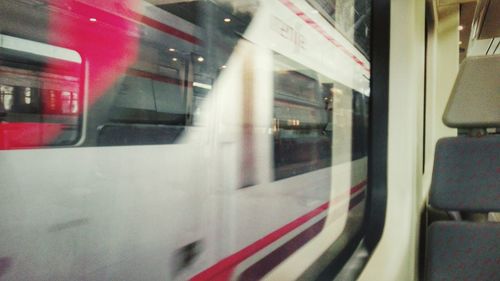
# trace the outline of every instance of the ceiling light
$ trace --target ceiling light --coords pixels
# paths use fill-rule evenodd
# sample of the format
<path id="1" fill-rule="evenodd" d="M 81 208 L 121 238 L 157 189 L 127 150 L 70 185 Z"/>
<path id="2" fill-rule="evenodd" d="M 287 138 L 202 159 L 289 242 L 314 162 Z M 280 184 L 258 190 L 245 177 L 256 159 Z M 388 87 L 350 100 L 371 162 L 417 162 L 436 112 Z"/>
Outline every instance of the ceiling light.
<path id="1" fill-rule="evenodd" d="M 224 18 L 224 22 L 228 23 L 232 21 L 231 20 L 230 18 Z"/>
<path id="2" fill-rule="evenodd" d="M 176 62 L 178 59 L 174 57 L 173 59 L 172 57 L 172 61 Z"/>
<path id="3" fill-rule="evenodd" d="M 210 90 L 212 89 L 212 86 L 208 84 L 197 82 L 193 82 L 193 86 L 196 87 L 205 89 Z"/>
<path id="4" fill-rule="evenodd" d="M 173 48 L 169 48 L 168 51 L 173 52 L 176 50 Z"/>
<path id="5" fill-rule="evenodd" d="M 199 62 L 203 62 L 204 60 L 204 58 L 200 56 L 200 57 L 197 58 L 198 63 Z"/>

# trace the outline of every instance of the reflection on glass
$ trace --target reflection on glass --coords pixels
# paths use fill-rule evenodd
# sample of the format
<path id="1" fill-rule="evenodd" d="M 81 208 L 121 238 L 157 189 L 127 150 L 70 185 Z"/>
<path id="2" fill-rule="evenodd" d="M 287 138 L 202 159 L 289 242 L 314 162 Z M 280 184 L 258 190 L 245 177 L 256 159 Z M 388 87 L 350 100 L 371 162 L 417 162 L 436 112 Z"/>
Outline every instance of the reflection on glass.
<path id="1" fill-rule="evenodd" d="M 274 136 L 274 176 L 277 180 L 301 174 L 326 167 L 331 166 L 331 134 L 327 135 L 324 131 L 328 124 L 329 114 L 320 91 L 317 73 L 282 56 L 275 54 L 274 88 L 274 122 L 273 126 Z"/>
<path id="2" fill-rule="evenodd" d="M 314 7 L 318 9 L 319 13 L 332 23 L 345 37 L 357 46 L 364 55 L 369 58 L 370 52 L 370 28 L 371 6 L 371 0 L 308 0 Z"/>
<path id="3" fill-rule="evenodd" d="M 359 228 L 363 215 L 369 97 L 363 91 L 369 88 L 369 63 L 355 48 L 368 52 L 369 8 L 364 0 L 311 1 L 293 0 L 213 0 L 209 1 L 173 0 L 73 0 L 27 1 L 1 0 L 0 6 L 0 149 L 34 148 L 54 146 L 87 146 L 24 153 L 28 156 L 41 154 L 76 160 L 68 166 L 39 158 L 29 188 L 18 188 L 14 178 L 11 193 L 20 192 L 22 222 L 12 226 L 13 233 L 36 234 L 42 232 L 48 234 L 29 241 L 29 249 L 19 243 L 19 253 L 29 253 L 30 257 L 16 262 L 9 274 L 20 280 L 59 279 L 70 280 L 193 280 L 238 279 L 255 280 L 276 272 L 314 239 L 329 235 L 328 245 L 344 230 L 343 217 L 351 234 Z M 42 212 L 36 223 L 23 212 L 30 197 L 41 209 L 54 208 L 54 212 Z M 63 272 L 46 272 L 54 259 Z M 239 259 L 225 268 L 227 258 L 235 256 Z M 7 152 L 15 162 L 19 154 Z M 311 261 L 301 264 L 305 272 Z M 54 180 L 46 174 L 57 174 Z M 31 196 L 36 191 L 44 196 Z M 96 146 L 123 146 L 110 148 Z"/>
<path id="4" fill-rule="evenodd" d="M 75 143 L 78 139 L 80 132 L 79 122 L 80 118 L 79 106 L 80 79 L 79 75 L 81 59 L 76 51 L 38 42 L 0 34 L 2 45 L 0 49 L 0 102 L 3 109 L 0 128 L 2 135 L 1 148 L 16 147 L 35 147 L 47 145 L 58 145 Z"/>

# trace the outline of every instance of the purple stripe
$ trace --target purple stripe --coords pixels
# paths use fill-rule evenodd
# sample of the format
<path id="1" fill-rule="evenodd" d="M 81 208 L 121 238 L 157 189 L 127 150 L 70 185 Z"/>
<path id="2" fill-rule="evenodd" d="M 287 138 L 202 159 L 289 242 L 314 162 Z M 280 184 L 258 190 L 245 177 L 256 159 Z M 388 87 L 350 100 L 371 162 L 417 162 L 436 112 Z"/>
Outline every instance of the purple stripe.
<path id="1" fill-rule="evenodd" d="M 257 280 L 261 278 L 294 252 L 305 244 L 319 233 L 322 229 L 324 225 L 326 217 L 317 222 L 307 229 L 290 240 L 280 247 L 269 254 L 265 257 L 254 264 L 243 272 L 237 280 Z"/>
<path id="2" fill-rule="evenodd" d="M 256 280 L 260 279 L 297 250 L 318 234 L 323 228 L 326 218 L 325 217 L 314 224 L 266 256 L 245 270 L 237 280 Z M 349 211 L 365 199 L 365 189 L 349 200 Z"/>
<path id="3" fill-rule="evenodd" d="M 350 210 L 355 207 L 365 199 L 366 190 L 364 190 L 362 191 L 352 198 L 350 199 L 349 206 L 349 210 Z"/>

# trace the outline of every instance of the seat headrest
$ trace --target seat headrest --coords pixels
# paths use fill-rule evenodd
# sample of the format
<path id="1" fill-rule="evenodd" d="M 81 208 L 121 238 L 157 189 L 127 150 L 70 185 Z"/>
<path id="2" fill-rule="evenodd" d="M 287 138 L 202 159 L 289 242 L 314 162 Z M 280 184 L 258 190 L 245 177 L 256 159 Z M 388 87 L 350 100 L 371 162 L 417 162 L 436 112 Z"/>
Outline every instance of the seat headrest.
<path id="1" fill-rule="evenodd" d="M 493 135 L 478 138 L 468 137 L 455 137 L 440 139 L 436 146 L 434 165 L 429 201 L 432 206 L 439 209 L 451 211 L 462 211 L 481 212 L 500 211 L 500 135 Z"/>
<path id="2" fill-rule="evenodd" d="M 443 116 L 443 121 L 447 126 L 455 128 L 495 128 L 500 127 L 500 55 L 491 55 L 487 56 L 467 57 L 462 63 L 454 85 L 453 89 Z"/>

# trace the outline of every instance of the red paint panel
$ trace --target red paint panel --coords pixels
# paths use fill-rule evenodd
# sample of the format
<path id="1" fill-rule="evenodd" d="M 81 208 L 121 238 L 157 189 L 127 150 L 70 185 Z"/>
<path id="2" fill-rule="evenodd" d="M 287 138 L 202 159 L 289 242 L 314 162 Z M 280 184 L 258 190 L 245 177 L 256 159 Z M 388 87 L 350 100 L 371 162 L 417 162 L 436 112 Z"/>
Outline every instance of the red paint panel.
<path id="1" fill-rule="evenodd" d="M 0 150 L 27 148 L 35 148 L 41 145 L 52 142 L 63 129 L 63 125 L 54 123 L 0 123 Z"/>

